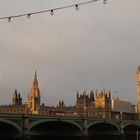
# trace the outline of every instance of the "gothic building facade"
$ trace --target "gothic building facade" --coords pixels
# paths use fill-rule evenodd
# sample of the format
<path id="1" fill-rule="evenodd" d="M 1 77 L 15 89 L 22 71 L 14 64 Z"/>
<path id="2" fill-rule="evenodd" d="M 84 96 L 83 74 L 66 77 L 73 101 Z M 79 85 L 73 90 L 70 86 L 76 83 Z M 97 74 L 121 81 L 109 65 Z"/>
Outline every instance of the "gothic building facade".
<path id="1" fill-rule="evenodd" d="M 94 117 L 99 118 L 106 117 L 110 117 L 111 109 L 111 94 L 109 90 L 108 92 L 104 90 L 98 91 L 96 89 L 95 93 L 92 89 L 89 94 L 85 91 L 81 94 L 80 95 L 78 91 L 77 93 L 76 108 L 76 114 L 79 116 Z"/>
<path id="2" fill-rule="evenodd" d="M 38 82 L 36 72 L 35 70 L 35 75 L 33 81 L 31 89 L 28 95 L 28 98 L 26 103 L 30 112 L 33 114 L 40 114 L 40 91 L 38 86 Z"/>
<path id="3" fill-rule="evenodd" d="M 13 98 L 12 105 L 17 106 L 21 106 L 22 104 L 22 99 L 20 95 L 20 92 L 18 95 L 16 88 L 13 94 Z"/>
<path id="4" fill-rule="evenodd" d="M 59 101 L 58 105 L 56 106 L 45 106 L 43 103 L 41 106 L 41 96 L 38 83 L 37 74 L 35 70 L 34 78 L 33 79 L 31 88 L 28 94 L 28 95 L 27 99 L 25 103 L 23 103 L 20 93 L 17 92 L 17 90 L 14 91 L 12 101 L 12 105 L 1 105 L 0 108 L 0 112 L 9 113 L 16 113 L 41 115 L 50 115 L 49 112 L 49 111 L 53 113 L 53 115 L 56 113 L 62 114 L 66 116 L 88 117 L 91 118 L 91 117 L 98 118 L 103 118 L 105 117 L 110 118 L 113 113 L 112 114 L 111 97 L 111 92 L 109 91 L 103 90 L 99 91 L 95 90 L 96 91 L 91 90 L 89 93 L 85 91 L 84 91 L 81 93 L 80 94 L 77 90 L 77 93 L 75 105 L 71 106 L 66 106 L 64 102 L 65 101 Z M 140 65 L 137 69 L 137 85 L 138 103 L 138 111 L 140 114 Z M 114 118 L 115 117 L 118 112 L 115 112 L 114 114 Z"/>
<path id="5" fill-rule="evenodd" d="M 28 95 L 28 97 L 25 103 L 23 105 L 22 103 L 22 99 L 20 93 L 18 94 L 17 90 L 15 88 L 14 94 L 13 92 L 12 105 L 1 105 L 0 108 L 0 112 L 9 113 L 15 113 L 30 114 L 28 113 L 33 114 L 40 114 L 40 90 L 39 90 L 37 77 L 36 70 L 35 73 L 34 78 L 33 80 L 31 89 Z"/>

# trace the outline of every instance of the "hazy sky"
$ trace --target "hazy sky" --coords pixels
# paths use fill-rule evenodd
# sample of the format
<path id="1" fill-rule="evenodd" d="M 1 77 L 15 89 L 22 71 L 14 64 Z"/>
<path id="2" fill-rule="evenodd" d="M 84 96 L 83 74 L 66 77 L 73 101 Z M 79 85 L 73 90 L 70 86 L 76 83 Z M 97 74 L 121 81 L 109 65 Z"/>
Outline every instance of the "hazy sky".
<path id="1" fill-rule="evenodd" d="M 81 92 L 86 89 L 88 93 L 91 89 L 103 90 L 101 89 L 111 90 L 113 96 L 118 96 L 123 100 L 127 100 L 136 103 L 137 101 L 136 84 L 136 68 L 140 63 L 140 0 L 108 0 L 108 3 L 105 5 L 100 1 L 81 6 L 78 12 L 73 8 L 56 11 L 52 17 L 49 12 L 37 15 L 32 15 L 30 19 L 24 17 L 13 19 L 10 23 L 5 20 L 0 20 L 0 99 L 0 104 L 7 104 L 11 103 L 12 94 L 15 88 L 20 92 L 24 102 L 31 87 L 35 69 L 37 70 L 38 79 L 42 102 L 48 105 L 56 105 L 59 100 L 65 100 L 65 105 L 71 105 L 75 103 L 77 89 Z M 54 8 L 85 1 L 87 0 L 0 0 L 0 17 L 37 11 Z"/>

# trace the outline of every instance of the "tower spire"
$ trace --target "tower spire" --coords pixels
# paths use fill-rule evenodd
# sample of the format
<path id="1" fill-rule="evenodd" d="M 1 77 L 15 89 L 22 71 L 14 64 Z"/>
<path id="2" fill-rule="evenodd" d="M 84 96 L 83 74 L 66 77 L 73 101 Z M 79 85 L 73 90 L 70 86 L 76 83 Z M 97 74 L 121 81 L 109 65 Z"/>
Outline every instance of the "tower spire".
<path id="1" fill-rule="evenodd" d="M 28 106 L 31 111 L 32 114 L 39 114 L 40 110 L 40 91 L 38 86 L 37 73 L 35 69 L 34 77 L 31 89 L 28 95 Z"/>
<path id="2" fill-rule="evenodd" d="M 35 78 L 37 78 L 37 73 L 35 68 Z"/>
<path id="3" fill-rule="evenodd" d="M 33 81 L 33 87 L 36 87 L 37 89 L 38 85 L 37 74 L 36 70 L 35 68 L 35 73 Z"/>

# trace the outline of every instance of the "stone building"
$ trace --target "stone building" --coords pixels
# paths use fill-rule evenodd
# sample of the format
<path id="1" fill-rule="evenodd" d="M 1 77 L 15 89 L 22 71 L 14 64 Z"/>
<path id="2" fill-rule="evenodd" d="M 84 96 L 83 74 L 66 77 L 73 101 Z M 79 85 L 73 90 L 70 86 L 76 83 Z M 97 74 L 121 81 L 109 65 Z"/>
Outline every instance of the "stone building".
<path id="1" fill-rule="evenodd" d="M 38 86 L 38 82 L 36 72 L 35 70 L 35 75 L 33 81 L 31 89 L 28 95 L 28 98 L 26 103 L 30 112 L 32 113 L 30 114 L 40 114 L 40 91 Z"/>
<path id="2" fill-rule="evenodd" d="M 112 100 L 112 111 L 124 112 L 131 113 L 136 113 L 137 112 L 136 109 L 135 105 L 134 105 L 130 102 L 122 100 L 121 100 L 118 98 L 113 97 Z"/>
<path id="3" fill-rule="evenodd" d="M 22 104 L 22 98 L 20 96 L 20 92 L 18 95 L 16 88 L 13 94 L 13 98 L 12 105 L 19 106 L 23 105 Z"/>
<path id="4" fill-rule="evenodd" d="M 16 88 L 13 94 L 13 98 L 12 105 L 19 106 L 23 105 L 22 104 L 22 99 L 20 95 L 20 92 L 18 95 Z"/>
<path id="5" fill-rule="evenodd" d="M 95 105 L 95 100 L 93 91 L 90 92 L 90 95 L 85 92 L 87 91 L 85 91 L 81 94 L 80 95 L 78 90 L 77 92 L 76 107 L 76 111 L 75 111 L 78 116 L 84 116 L 82 117 L 87 116 L 88 116 L 89 112 L 93 117 L 94 115 L 93 108 Z"/>
<path id="6" fill-rule="evenodd" d="M 105 117 L 110 117 L 111 107 L 111 94 L 109 90 L 108 92 L 104 90 L 100 91 L 97 91 L 96 89 L 95 93 L 92 89 L 89 94 L 85 91 L 81 94 L 80 95 L 78 91 L 77 94 L 76 107 L 76 112 L 77 116 L 90 117 L 102 118 Z"/>
<path id="7" fill-rule="evenodd" d="M 38 83 L 36 71 L 35 72 L 31 89 L 28 95 L 26 102 L 23 105 L 22 103 L 22 99 L 20 93 L 18 94 L 17 90 L 14 91 L 12 101 L 12 105 L 4 105 L 0 106 L 0 112 L 13 113 L 32 114 L 39 115 L 50 115 L 48 112 L 51 110 L 55 114 L 59 114 L 67 116 L 88 117 L 97 117 L 99 118 L 104 117 L 108 117 L 110 116 L 111 104 L 111 93 L 104 90 L 100 91 L 97 91 L 96 89 L 95 93 L 92 89 L 89 94 L 85 91 L 81 94 L 80 95 L 78 91 L 77 93 L 76 104 L 72 106 L 67 106 L 65 105 L 63 100 L 59 102 L 57 106 L 46 106 L 43 104 L 41 105 L 40 103 L 41 97 L 39 88 Z"/>
<path id="8" fill-rule="evenodd" d="M 13 92 L 12 105 L 1 105 L 0 108 L 0 112 L 7 113 L 17 113 L 21 114 L 25 113 L 25 108 L 26 108 L 25 104 L 22 104 L 22 99 L 20 93 L 18 94 L 17 90 L 15 88 L 14 94 Z"/>
<path id="9" fill-rule="evenodd" d="M 99 91 L 95 90 L 96 91 L 91 90 L 89 93 L 85 91 L 84 90 L 81 94 L 77 91 L 76 101 L 75 105 L 71 106 L 66 106 L 63 100 L 61 101 L 59 101 L 58 105 L 54 106 L 45 106 L 43 103 L 41 106 L 41 96 L 38 84 L 37 75 L 35 70 L 35 72 L 31 88 L 31 90 L 29 91 L 27 99 L 25 103 L 22 103 L 22 99 L 20 93 L 17 92 L 17 90 L 14 91 L 12 101 L 12 105 L 1 105 L 0 108 L 0 112 L 9 113 L 16 113 L 42 115 L 51 115 L 48 113 L 50 110 L 54 113 L 52 114 L 59 114 L 67 116 L 87 117 L 99 118 L 110 117 L 114 116 L 115 117 L 119 112 L 120 114 L 120 108 L 116 110 L 113 110 L 113 108 L 111 105 L 111 100 L 112 100 L 110 91 L 103 90 Z M 140 113 L 140 65 L 137 69 L 137 87 L 138 103 L 138 113 Z M 137 107 L 137 106 L 132 105 L 134 106 L 131 107 L 135 109 L 136 111 Z M 131 113 L 135 113 L 135 110 L 134 112 Z M 121 106 L 125 107 L 122 105 L 121 105 Z M 127 110 L 129 109 L 124 109 Z M 130 113 L 132 112 L 127 112 Z"/>
<path id="10" fill-rule="evenodd" d="M 27 114 L 31 113 L 29 114 L 40 114 L 40 92 L 38 87 L 38 83 L 36 71 L 35 72 L 34 78 L 33 80 L 31 89 L 28 95 L 28 98 L 24 104 L 22 104 L 22 99 L 20 93 L 18 94 L 17 90 L 14 91 L 12 101 L 12 105 L 1 105 L 0 108 L 0 112 L 9 113 L 14 113 Z"/>

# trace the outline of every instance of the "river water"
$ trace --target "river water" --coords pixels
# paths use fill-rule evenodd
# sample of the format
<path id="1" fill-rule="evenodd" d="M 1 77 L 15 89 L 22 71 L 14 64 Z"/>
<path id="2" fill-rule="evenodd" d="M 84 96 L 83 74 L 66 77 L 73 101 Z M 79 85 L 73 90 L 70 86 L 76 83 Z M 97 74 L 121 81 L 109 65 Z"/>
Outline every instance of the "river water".
<path id="1" fill-rule="evenodd" d="M 111 135 L 113 136 L 109 135 L 110 136 L 106 135 L 98 135 L 94 136 L 44 136 L 46 137 L 42 136 L 34 136 L 26 138 L 13 138 L 7 137 L 3 138 L 5 137 L 0 137 L 0 140 L 6 139 L 15 140 L 53 140 L 51 139 L 60 140 L 140 140 L 140 137 L 139 137 L 135 135 L 120 136 L 116 135 Z"/>

